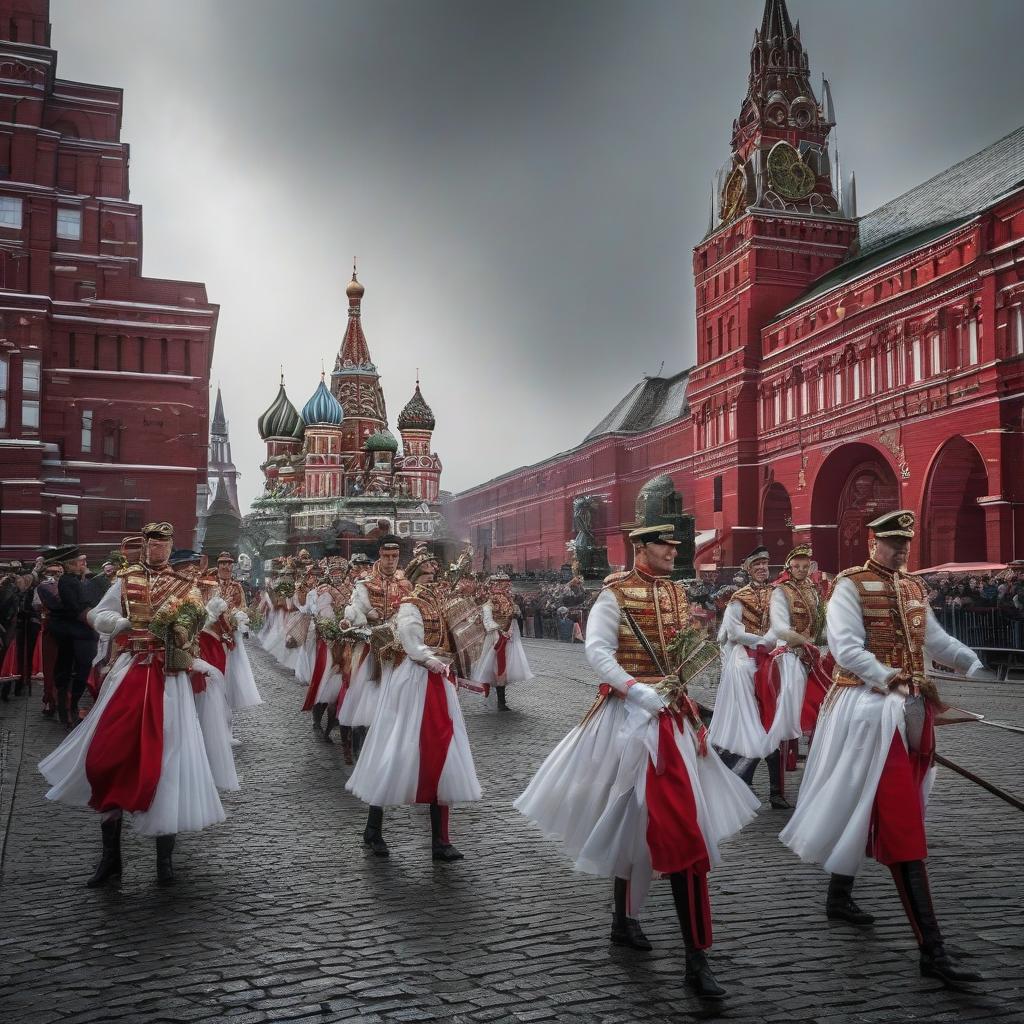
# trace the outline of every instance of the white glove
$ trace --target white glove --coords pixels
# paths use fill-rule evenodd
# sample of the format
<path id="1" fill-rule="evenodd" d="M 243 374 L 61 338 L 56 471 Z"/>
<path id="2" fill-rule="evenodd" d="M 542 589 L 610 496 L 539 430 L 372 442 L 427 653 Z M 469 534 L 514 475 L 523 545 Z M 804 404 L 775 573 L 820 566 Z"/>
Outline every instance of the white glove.
<path id="1" fill-rule="evenodd" d="M 236 628 L 241 628 L 249 624 L 249 616 L 241 609 L 237 609 L 234 614 L 234 621 Z"/>
<path id="2" fill-rule="evenodd" d="M 226 611 L 228 607 L 227 603 L 221 596 L 215 596 L 206 604 L 207 616 L 207 620 L 206 625 L 209 625 L 216 621 L 218 617 Z"/>
<path id="3" fill-rule="evenodd" d="M 430 672 L 444 675 L 447 670 L 447 665 L 435 658 L 430 658 L 425 662 L 425 666 L 428 670 Z"/>
<path id="4" fill-rule="evenodd" d="M 640 683 L 634 683 L 627 691 L 625 697 L 627 703 L 635 706 L 647 712 L 652 716 L 657 714 L 662 709 L 667 706 L 661 695 L 650 684 Z"/>
<path id="5" fill-rule="evenodd" d="M 132 628 L 130 619 L 125 617 L 119 617 L 112 635 L 117 635 L 123 632 L 128 631 Z"/>

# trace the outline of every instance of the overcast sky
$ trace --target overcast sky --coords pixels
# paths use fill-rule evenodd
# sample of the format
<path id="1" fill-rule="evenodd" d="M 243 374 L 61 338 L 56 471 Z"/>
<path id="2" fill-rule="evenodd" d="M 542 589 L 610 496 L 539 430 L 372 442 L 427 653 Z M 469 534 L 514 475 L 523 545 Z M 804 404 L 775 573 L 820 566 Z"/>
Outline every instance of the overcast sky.
<path id="1" fill-rule="evenodd" d="M 692 249 L 707 229 L 709 181 L 727 157 L 731 126 L 745 92 L 753 30 L 760 22 L 763 0 L 549 0 L 279 0 L 51 0 L 59 76 L 124 88 L 123 140 L 131 144 L 131 198 L 143 204 L 146 274 L 203 281 L 221 309 L 213 375 L 223 388 L 244 505 L 262 489 L 257 418 L 275 396 L 280 362 L 290 397 L 299 409 L 333 361 L 346 324 L 344 290 L 355 254 L 366 289 L 362 322 L 384 384 L 392 429 L 421 368 L 422 390 L 438 419 L 434 445 L 446 466 L 441 486 L 456 491 L 576 444 L 642 374 L 680 370 L 694 360 Z M 862 214 L 1019 126 L 1022 120 L 1024 3 L 1013 0 L 863 0 L 826 3 L 789 0 L 790 15 L 800 21 L 816 88 L 824 71 L 833 85 L 844 170 L 855 170 Z"/>

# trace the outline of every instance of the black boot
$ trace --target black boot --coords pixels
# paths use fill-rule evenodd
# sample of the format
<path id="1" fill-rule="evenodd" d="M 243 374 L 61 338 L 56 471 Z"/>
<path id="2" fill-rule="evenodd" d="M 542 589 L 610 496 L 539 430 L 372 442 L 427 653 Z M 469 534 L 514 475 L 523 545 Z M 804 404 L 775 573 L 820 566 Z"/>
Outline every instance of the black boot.
<path id="1" fill-rule="evenodd" d="M 156 837 L 157 867 L 157 885 L 163 887 L 169 887 L 175 885 L 175 878 L 173 868 L 172 857 L 176 836 L 172 834 Z"/>
<path id="2" fill-rule="evenodd" d="M 0 699 L 5 703 L 9 702 L 11 688 L 12 684 L 12 680 L 6 680 L 0 687 Z"/>
<path id="3" fill-rule="evenodd" d="M 432 844 L 432 859 L 444 862 L 450 862 L 464 859 L 464 855 L 450 843 L 448 833 L 448 807 L 442 808 L 437 802 L 431 802 L 430 807 L 430 813 Z"/>
<path id="4" fill-rule="evenodd" d="M 638 920 L 628 916 L 627 899 L 627 879 L 615 878 L 614 883 L 614 907 L 610 938 L 612 944 L 624 946 L 643 951 L 650 951 L 653 947 L 643 932 Z"/>
<path id="5" fill-rule="evenodd" d="M 367 731 L 367 727 L 361 726 L 354 726 L 352 731 L 353 759 L 357 764 L 360 754 Z"/>
<path id="6" fill-rule="evenodd" d="M 874 923 L 875 918 L 861 909 L 852 898 L 852 892 L 855 880 L 853 876 L 831 874 L 826 901 L 826 916 L 833 920 L 843 920 L 858 926 L 869 926 Z"/>
<path id="7" fill-rule="evenodd" d="M 323 719 L 328 706 L 324 703 L 318 703 L 313 706 L 312 712 L 313 726 L 314 731 L 318 732 L 322 731 L 323 725 Z"/>
<path id="8" fill-rule="evenodd" d="M 943 940 L 933 909 L 925 864 L 922 860 L 889 865 L 906 912 L 920 947 L 920 973 L 924 976 L 938 978 L 944 982 L 953 983 L 975 982 L 984 980 L 982 974 L 962 968 L 944 949 Z"/>
<path id="9" fill-rule="evenodd" d="M 339 726 L 339 732 L 342 746 L 343 760 L 346 765 L 353 765 L 352 729 L 348 726 Z"/>
<path id="10" fill-rule="evenodd" d="M 331 738 L 331 731 L 339 727 L 338 720 L 334 712 L 333 707 L 327 709 L 327 725 L 324 731 L 323 739 L 325 743 L 332 744 L 334 742 Z"/>
<path id="11" fill-rule="evenodd" d="M 363 843 L 370 848 L 374 855 L 380 857 L 389 857 L 389 850 L 382 834 L 383 818 L 383 808 L 378 806 L 370 806 L 366 826 L 364 830 Z"/>
<path id="12" fill-rule="evenodd" d="M 497 704 L 498 710 L 507 711 L 508 707 L 506 699 L 506 689 L 504 685 L 495 687 L 497 696 Z"/>
<path id="13" fill-rule="evenodd" d="M 103 849 L 101 858 L 97 865 L 93 874 L 87 882 L 87 887 L 93 888 L 101 886 L 110 878 L 120 878 L 122 874 L 122 864 L 120 843 L 122 822 L 120 814 L 117 818 L 101 821 L 102 845 Z"/>
<path id="14" fill-rule="evenodd" d="M 68 704 L 69 700 L 68 689 L 56 689 L 56 695 L 57 713 L 60 723 L 66 727 L 69 726 Z"/>
<path id="15" fill-rule="evenodd" d="M 772 809 L 792 809 L 792 805 L 786 800 L 784 793 L 784 772 L 783 755 L 781 747 L 765 759 L 768 770 L 770 783 L 770 794 L 769 801 Z"/>
<path id="16" fill-rule="evenodd" d="M 704 920 L 704 908 L 695 904 L 699 898 L 703 903 L 703 894 L 690 891 L 694 885 L 706 886 L 706 880 L 687 872 L 677 872 L 669 875 L 675 907 L 680 924 L 686 950 L 685 981 L 701 999 L 717 1001 L 725 997 L 726 993 L 717 982 L 709 964 L 703 948 L 696 947 L 710 945 L 710 935 L 701 934 L 708 926 Z"/>

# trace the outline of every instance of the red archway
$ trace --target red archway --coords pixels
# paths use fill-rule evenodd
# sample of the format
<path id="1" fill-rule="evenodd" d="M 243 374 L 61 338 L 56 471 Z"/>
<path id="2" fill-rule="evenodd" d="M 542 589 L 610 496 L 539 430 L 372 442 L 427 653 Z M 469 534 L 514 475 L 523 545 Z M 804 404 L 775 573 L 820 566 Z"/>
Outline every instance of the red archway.
<path id="1" fill-rule="evenodd" d="M 867 559 L 868 539 L 867 523 L 883 513 L 898 508 L 900 504 L 899 484 L 891 465 L 880 451 L 867 444 L 854 443 L 841 446 L 828 456 L 815 477 L 812 499 L 813 541 L 816 560 L 824 571 L 834 572 L 863 563 Z"/>
<path id="2" fill-rule="evenodd" d="M 765 492 L 762 507 L 762 543 L 770 552 L 770 560 L 773 565 L 782 563 L 793 545 L 792 536 L 792 506 L 787 490 L 781 483 L 773 482 Z"/>
<path id="3" fill-rule="evenodd" d="M 951 562 L 985 561 L 987 557 L 985 513 L 976 500 L 988 494 L 988 478 L 983 460 L 976 447 L 961 436 L 953 436 L 939 449 L 930 471 L 922 509 L 923 530 L 922 557 L 924 566 Z"/>

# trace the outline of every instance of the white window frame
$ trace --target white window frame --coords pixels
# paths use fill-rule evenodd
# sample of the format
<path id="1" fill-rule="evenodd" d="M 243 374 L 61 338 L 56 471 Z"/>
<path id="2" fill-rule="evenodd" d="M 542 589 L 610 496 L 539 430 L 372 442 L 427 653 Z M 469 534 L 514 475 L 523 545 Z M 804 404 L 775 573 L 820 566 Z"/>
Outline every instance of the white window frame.
<path id="1" fill-rule="evenodd" d="M 891 389 L 896 386 L 895 369 L 895 357 L 893 348 L 891 346 L 886 349 L 886 380 L 887 388 Z"/>
<path id="2" fill-rule="evenodd" d="M 977 365 L 979 360 L 978 341 L 978 322 L 976 317 L 971 317 L 968 323 L 968 359 L 969 365 Z"/>
<path id="3" fill-rule="evenodd" d="M 1024 309 L 1021 304 L 1014 306 L 1011 312 L 1014 329 L 1014 354 L 1019 355 L 1024 354 Z"/>
<path id="4" fill-rule="evenodd" d="M 873 353 L 870 359 L 869 370 L 869 394 L 875 394 L 877 387 L 877 355 Z"/>
<path id="5" fill-rule="evenodd" d="M 25 359 L 22 363 L 22 393 L 31 396 L 39 396 L 41 387 L 41 361 L 38 359 Z M 34 368 L 31 374 L 30 380 L 30 368 Z"/>
<path id="6" fill-rule="evenodd" d="M 801 382 L 800 389 L 800 415 L 803 416 L 807 415 L 808 411 L 809 393 L 809 387 L 808 382 L 805 380 Z"/>
<path id="7" fill-rule="evenodd" d="M 56 236 L 61 239 L 80 241 L 82 234 L 82 212 L 80 208 L 66 207 L 58 207 L 56 218 Z"/>
<path id="8" fill-rule="evenodd" d="M 834 406 L 838 407 L 843 401 L 843 374 L 841 366 L 834 373 L 833 383 L 834 389 L 833 400 Z"/>
<path id="9" fill-rule="evenodd" d="M 21 198 L 10 196 L 0 196 L 0 228 L 15 230 L 21 229 L 23 225 L 23 202 Z"/>
<path id="10" fill-rule="evenodd" d="M 773 421 L 772 426 L 778 426 L 781 421 L 782 399 L 780 387 L 776 387 L 773 392 Z"/>
<path id="11" fill-rule="evenodd" d="M 823 373 L 819 373 L 817 383 L 817 411 L 820 412 L 825 408 L 825 378 Z"/>
<path id="12" fill-rule="evenodd" d="M 922 381 L 924 376 L 921 340 L 918 337 L 912 340 L 911 352 L 912 362 L 913 383 L 918 383 Z"/>
<path id="13" fill-rule="evenodd" d="M 859 362 L 854 362 L 851 366 L 853 383 L 853 401 L 858 401 L 862 398 L 861 391 L 861 381 L 860 366 Z"/>
<path id="14" fill-rule="evenodd" d="M 39 427 L 40 409 L 40 403 L 38 399 L 33 398 L 31 399 L 23 399 L 21 404 L 22 422 L 22 427 L 29 430 L 38 431 Z"/>
<path id="15" fill-rule="evenodd" d="M 89 454 L 92 450 L 93 410 L 83 410 L 81 421 L 81 451 Z"/>
<path id="16" fill-rule="evenodd" d="M 935 333 L 931 335 L 931 370 L 932 374 L 936 374 L 942 371 L 941 338 L 940 334 Z"/>
<path id="17" fill-rule="evenodd" d="M 794 401 L 795 389 L 791 386 L 787 386 L 786 391 L 786 417 L 787 421 L 793 420 L 795 416 L 794 405 Z"/>

